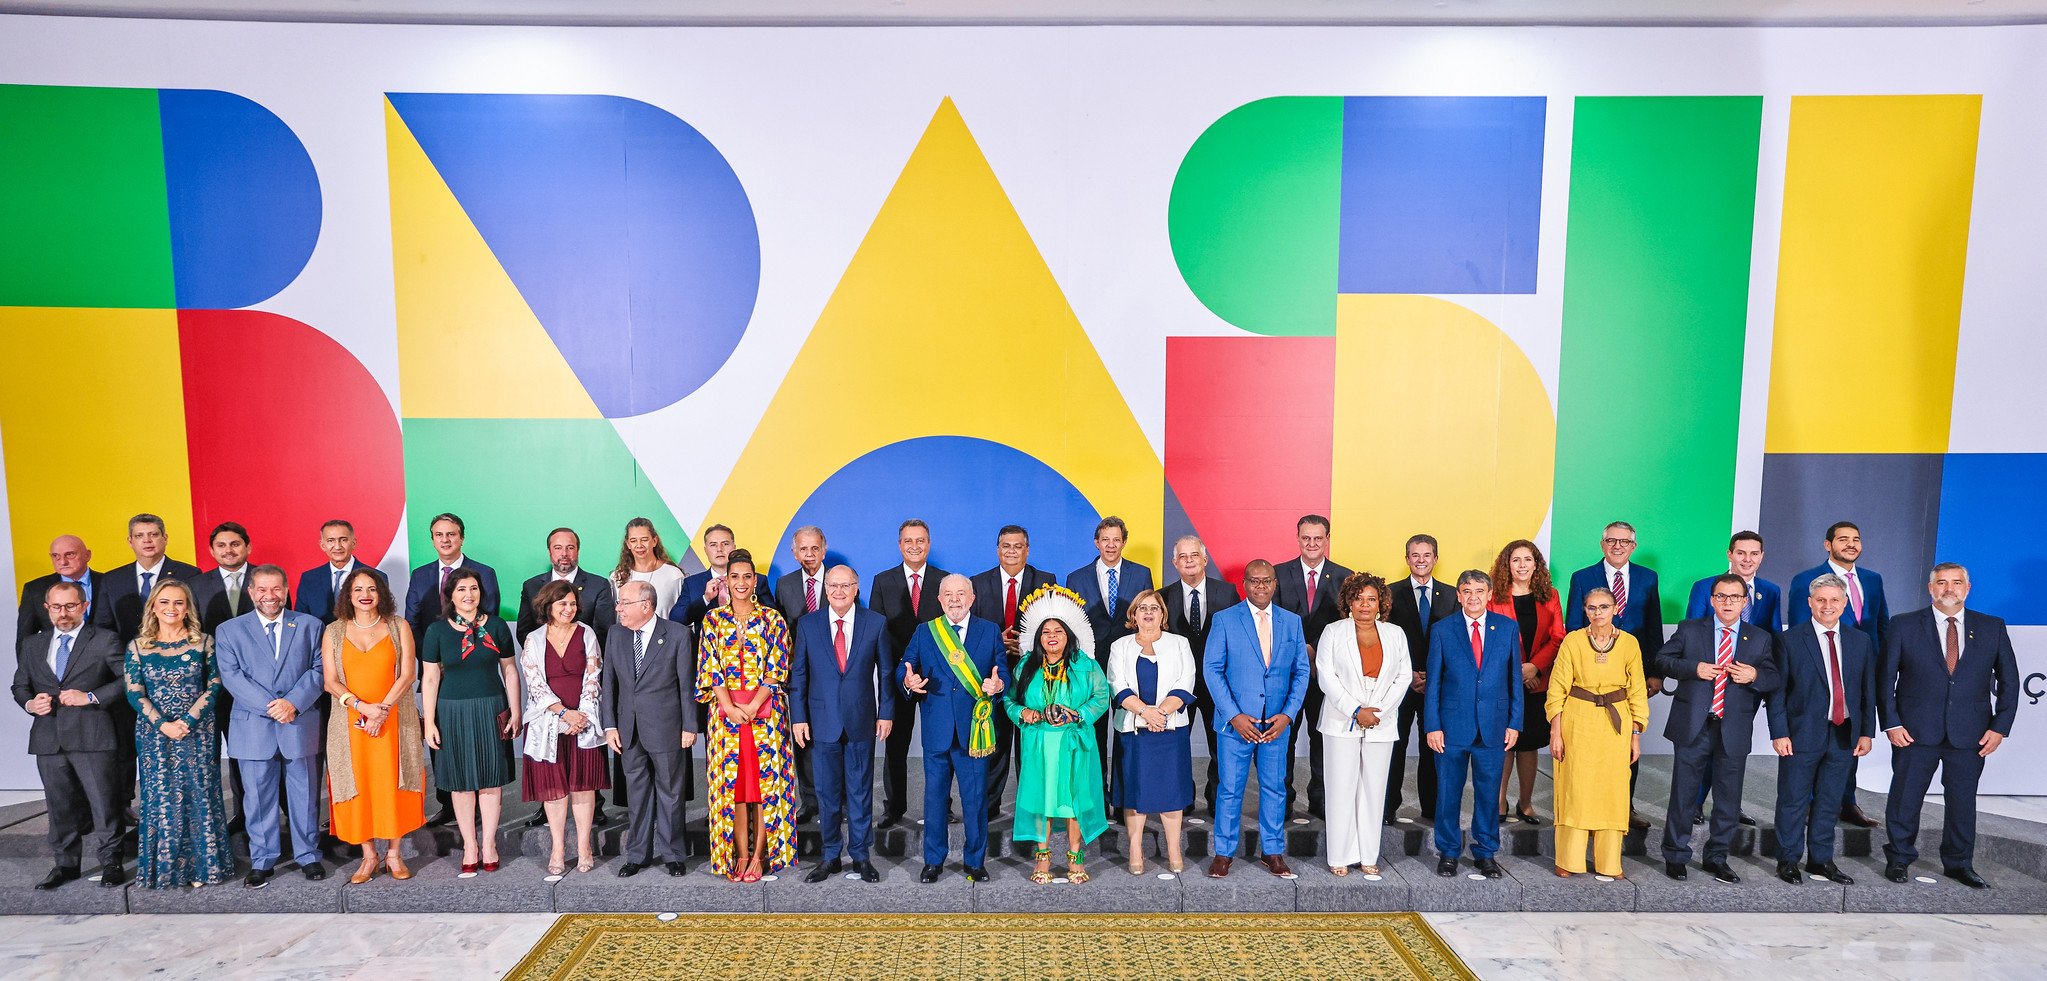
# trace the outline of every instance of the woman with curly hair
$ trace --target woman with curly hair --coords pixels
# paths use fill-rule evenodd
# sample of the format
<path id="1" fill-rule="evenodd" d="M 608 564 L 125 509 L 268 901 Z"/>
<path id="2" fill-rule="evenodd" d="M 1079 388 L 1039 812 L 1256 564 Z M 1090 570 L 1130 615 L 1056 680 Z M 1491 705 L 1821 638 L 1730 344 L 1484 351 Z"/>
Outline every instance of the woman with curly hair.
<path id="1" fill-rule="evenodd" d="M 1524 726 L 1503 768 L 1500 798 L 1504 809 L 1508 785 L 1517 772 L 1521 783 L 1516 809 L 1500 814 L 1503 823 L 1517 816 L 1523 823 L 1537 824 L 1531 799 L 1537 770 L 1537 752 L 1549 742 L 1549 716 L 1543 713 L 1551 668 L 1566 633 L 1559 598 L 1542 551 L 1532 542 L 1524 539 L 1508 543 L 1497 556 L 1491 574 L 1495 586 L 1488 610 L 1517 619 L 1523 652 L 1522 679 L 1525 699 Z"/>

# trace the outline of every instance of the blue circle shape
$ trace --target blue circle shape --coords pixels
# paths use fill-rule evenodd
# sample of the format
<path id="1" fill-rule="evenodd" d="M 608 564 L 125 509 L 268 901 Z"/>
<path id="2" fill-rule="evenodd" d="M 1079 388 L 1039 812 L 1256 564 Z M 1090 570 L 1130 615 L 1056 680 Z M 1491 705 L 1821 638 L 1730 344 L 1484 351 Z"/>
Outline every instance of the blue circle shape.
<path id="1" fill-rule="evenodd" d="M 1063 582 L 1067 573 L 1096 559 L 1092 538 L 1100 514 L 1069 480 L 1037 458 L 1007 445 L 971 437 L 931 436 L 897 442 L 866 453 L 833 473 L 800 506 L 775 548 L 772 573 L 777 578 L 797 567 L 789 550 L 794 529 L 814 524 L 827 534 L 827 564 L 847 563 L 861 575 L 863 606 L 873 574 L 903 563 L 897 543 L 900 522 L 912 517 L 924 520 L 931 530 L 930 564 L 946 571 L 971 575 L 995 567 L 997 534 L 1005 524 L 1023 525 L 1032 536 L 1029 563 Z"/>

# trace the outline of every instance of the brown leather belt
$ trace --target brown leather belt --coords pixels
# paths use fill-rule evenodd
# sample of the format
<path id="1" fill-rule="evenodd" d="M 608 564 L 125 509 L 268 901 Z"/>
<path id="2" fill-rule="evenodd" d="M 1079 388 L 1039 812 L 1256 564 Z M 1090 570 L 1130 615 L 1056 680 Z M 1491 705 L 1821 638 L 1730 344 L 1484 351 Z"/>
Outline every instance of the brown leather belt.
<path id="1" fill-rule="evenodd" d="M 1580 699 L 1605 708 L 1616 734 L 1623 732 L 1621 717 L 1615 705 L 1627 700 L 1627 693 L 1625 689 L 1618 689 L 1602 694 L 1595 694 L 1588 690 L 1574 685 L 1569 692 L 1569 697 Z"/>

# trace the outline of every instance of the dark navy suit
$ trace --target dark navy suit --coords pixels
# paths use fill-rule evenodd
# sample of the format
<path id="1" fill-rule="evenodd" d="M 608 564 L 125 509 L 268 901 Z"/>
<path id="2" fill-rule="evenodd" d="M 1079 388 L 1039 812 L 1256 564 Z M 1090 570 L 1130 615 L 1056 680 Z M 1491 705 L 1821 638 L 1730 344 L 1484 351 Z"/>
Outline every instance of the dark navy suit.
<path id="1" fill-rule="evenodd" d="M 318 618 L 324 624 L 334 623 L 336 602 L 334 576 L 334 568 L 331 563 L 324 562 L 300 575 L 292 609 Z M 388 590 L 384 573 L 351 557 L 349 566 L 342 576 L 343 581 L 358 568 L 368 568 Z"/>
<path id="2" fill-rule="evenodd" d="M 1654 676 L 1683 679 L 1673 699 L 1664 734 L 1674 746 L 1673 780 L 1662 844 L 1665 862 L 1684 863 L 1692 858 L 1690 817 L 1697 807 L 1699 788 L 1710 772 L 1714 807 L 1703 857 L 1706 862 L 1725 863 L 1737 829 L 1746 758 L 1751 748 L 1754 717 L 1765 696 L 1779 689 L 1781 681 L 1771 633 L 1762 628 L 1737 621 L 1734 625 L 1733 661 L 1755 667 L 1756 677 L 1750 684 L 1727 682 L 1722 716 L 1716 719 L 1711 712 L 1714 684 L 1698 677 L 1697 664 L 1716 662 L 1722 626 L 1711 617 L 1682 621 L 1670 640 L 1658 650 Z"/>
<path id="3" fill-rule="evenodd" d="M 1782 592 L 1778 586 L 1758 576 L 1753 579 L 1753 601 L 1744 608 L 1742 621 L 1765 628 L 1773 634 L 1778 633 L 1785 621 L 1780 617 Z M 1717 576 L 1710 576 L 1698 580 L 1692 588 L 1687 603 L 1685 619 L 1693 619 L 1711 616 L 1710 599 L 1712 585 Z M 1710 769 L 1700 784 L 1698 806 L 1702 807 L 1711 788 L 1712 774 Z"/>
<path id="4" fill-rule="evenodd" d="M 1944 820 L 1941 857 L 1947 871 L 1972 867 L 1977 787 L 1984 763 L 1979 743 L 1987 731 L 2009 736 L 2017 711 L 2021 677 L 2004 620 L 1970 608 L 1963 611 L 1956 629 L 1962 647 L 1954 674 L 1947 673 L 1945 657 L 1945 617 L 1931 607 L 1898 616 L 1890 622 L 1877 676 L 1877 700 L 1880 723 L 1886 731 L 1902 726 L 1914 742 L 1892 750 L 1892 776 L 1887 804 L 1887 859 L 1896 864 L 1909 864 L 1917 858 L 1916 841 L 1921 809 L 1936 766 L 1942 775 Z"/>
<path id="5" fill-rule="evenodd" d="M 846 668 L 839 668 L 833 636 L 835 614 L 828 604 L 796 621 L 793 652 L 791 709 L 793 724 L 809 724 L 822 838 L 821 862 L 839 859 L 842 850 L 841 823 L 845 823 L 844 851 L 856 862 L 869 860 L 873 812 L 873 763 L 877 720 L 893 720 L 895 703 L 883 685 L 895 657 L 882 619 L 872 612 L 851 608 Z"/>
<path id="6" fill-rule="evenodd" d="M 1525 703 L 1518 622 L 1514 618 L 1491 612 L 1482 613 L 1484 664 L 1475 660 L 1470 631 L 1472 621 L 1461 611 L 1436 623 L 1430 633 L 1423 707 L 1424 733 L 1442 732 L 1443 748 L 1436 757 L 1438 767 L 1434 835 L 1439 858 L 1456 859 L 1464 852 L 1464 836 L 1460 813 L 1467 772 L 1473 782 L 1472 858 L 1490 859 L 1499 849 L 1498 799 L 1505 756 L 1505 731 L 1522 729 Z"/>
<path id="7" fill-rule="evenodd" d="M 146 596 L 141 593 L 138 564 L 132 562 L 104 574 L 96 585 L 92 601 L 93 623 L 114 632 L 123 646 L 134 639 L 139 632 Z M 164 557 L 150 583 L 151 590 L 164 579 L 175 579 L 191 586 L 203 575 L 195 566 Z"/>
<path id="8" fill-rule="evenodd" d="M 976 694 L 964 689 L 929 631 L 928 621 L 913 630 L 898 668 L 891 673 L 897 688 L 906 699 L 920 704 L 925 781 L 924 800 L 924 860 L 926 865 L 942 865 L 947 854 L 949 797 L 956 776 L 965 832 L 963 860 L 968 868 L 985 867 L 987 819 L 985 762 L 968 754 Z M 969 616 L 961 645 L 981 678 L 998 677 L 1006 688 L 1011 679 L 997 626 L 993 622 Z M 913 668 L 927 680 L 926 691 L 921 695 L 900 687 L 907 669 Z"/>
<path id="9" fill-rule="evenodd" d="M 440 562 L 438 558 L 412 570 L 402 614 L 414 631 L 415 643 L 423 642 L 427 625 L 444 618 L 440 590 Z M 464 554 L 457 567 L 474 570 L 480 576 L 483 595 L 480 610 L 499 616 L 501 599 L 497 577 L 492 568 Z"/>
<path id="10" fill-rule="evenodd" d="M 1843 608 L 1842 623 L 1865 631 L 1871 637 L 1874 649 L 1880 652 L 1884 649 L 1887 625 L 1890 619 L 1881 576 L 1866 567 L 1858 566 L 1854 571 L 1865 604 L 1859 617 L 1851 602 Z M 1787 623 L 1800 624 L 1812 619 L 1808 599 L 1811 584 L 1818 576 L 1835 572 L 1829 562 L 1822 562 L 1819 566 L 1800 572 L 1791 581 L 1787 597 Z M 1856 775 L 1860 760 L 1851 760 L 1848 778 L 1839 803 L 1841 808 L 1855 807 Z"/>
<path id="11" fill-rule="evenodd" d="M 1023 603 L 1037 588 L 1057 583 L 1052 575 L 1027 564 L 1018 573 L 1017 615 L 1015 623 L 1003 621 L 1007 610 L 1007 579 L 999 565 L 970 577 L 974 592 L 973 616 L 995 622 L 1005 631 L 1020 624 Z M 1011 759 L 1017 756 L 1020 769 L 1020 750 L 1014 737 L 1014 726 L 1006 711 L 995 711 L 994 718 L 996 753 L 987 759 L 987 800 L 991 820 L 999 814 L 1009 775 Z M 1021 657 L 1013 657 L 1009 666 L 1013 675 L 1021 663 Z"/>
<path id="12" fill-rule="evenodd" d="M 1329 624 L 1348 615 L 1337 608 L 1342 583 L 1353 571 L 1326 559 L 1318 571 L 1314 597 L 1307 596 L 1306 565 L 1299 558 L 1276 566 L 1275 604 L 1302 617 L 1304 637 L 1318 639 Z M 1322 698 L 1321 685 L 1310 683 L 1303 709 L 1309 724 L 1294 727 L 1289 731 L 1287 806 L 1291 811 L 1294 800 L 1293 784 L 1294 748 L 1304 729 L 1308 740 L 1310 776 L 1307 791 L 1310 809 L 1318 814 L 1322 813 L 1324 792 L 1322 735 L 1315 720 L 1319 720 Z"/>
<path id="13" fill-rule="evenodd" d="M 1236 587 L 1220 577 L 1204 577 L 1200 608 L 1201 622 L 1198 628 L 1187 619 L 1187 587 L 1178 577 L 1159 590 L 1167 611 L 1166 631 L 1186 637 L 1195 660 L 1196 676 L 1195 700 L 1189 711 L 1198 710 L 1204 721 L 1200 728 L 1208 744 L 1209 762 L 1202 798 L 1213 810 L 1218 784 L 1218 765 L 1216 712 L 1205 674 L 1206 642 L 1213 624 L 1213 615 L 1240 602 L 1241 598 Z"/>
<path id="14" fill-rule="evenodd" d="M 1875 687 L 1877 654 L 1867 635 L 1838 622 L 1832 631 L 1840 678 L 1845 722 L 1833 725 L 1829 654 L 1823 638 L 1809 621 L 1779 634 L 1778 658 L 1784 686 L 1768 699 L 1766 709 L 1771 739 L 1791 739 L 1792 755 L 1779 757 L 1776 817 L 1779 862 L 1797 862 L 1803 852 L 1810 863 L 1823 864 L 1834 861 L 1835 809 L 1850 775 L 1857 739 L 1874 738 L 1876 717 Z"/>

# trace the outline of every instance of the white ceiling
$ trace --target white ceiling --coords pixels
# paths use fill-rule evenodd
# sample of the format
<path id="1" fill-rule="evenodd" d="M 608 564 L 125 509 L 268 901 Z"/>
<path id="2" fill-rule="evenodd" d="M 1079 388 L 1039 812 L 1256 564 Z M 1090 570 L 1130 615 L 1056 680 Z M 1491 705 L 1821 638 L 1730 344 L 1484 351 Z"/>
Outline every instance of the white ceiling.
<path id="1" fill-rule="evenodd" d="M 193 0 L 0 0 L 0 12 L 230 20 L 581 25 L 758 25 L 1121 24 L 1434 25 L 1448 24 L 1826 26 L 2047 23 L 2047 0 Z"/>

